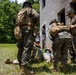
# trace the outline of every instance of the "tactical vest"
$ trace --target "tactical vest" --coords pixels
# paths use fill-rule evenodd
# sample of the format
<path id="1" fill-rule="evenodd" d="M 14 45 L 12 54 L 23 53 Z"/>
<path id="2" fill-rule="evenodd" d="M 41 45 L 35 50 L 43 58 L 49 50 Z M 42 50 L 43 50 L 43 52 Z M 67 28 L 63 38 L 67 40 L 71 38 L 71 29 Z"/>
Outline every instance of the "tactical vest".
<path id="1" fill-rule="evenodd" d="M 28 25 L 34 26 L 34 22 L 33 18 L 31 18 L 27 15 L 26 17 L 25 24 Z"/>

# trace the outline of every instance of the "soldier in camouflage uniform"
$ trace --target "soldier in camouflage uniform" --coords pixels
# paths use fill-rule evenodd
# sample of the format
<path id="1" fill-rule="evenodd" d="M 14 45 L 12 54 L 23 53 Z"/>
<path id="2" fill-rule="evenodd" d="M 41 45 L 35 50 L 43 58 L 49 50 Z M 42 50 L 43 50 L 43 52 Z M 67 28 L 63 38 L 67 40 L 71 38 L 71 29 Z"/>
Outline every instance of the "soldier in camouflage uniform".
<path id="1" fill-rule="evenodd" d="M 71 61 L 74 63 L 76 63 L 75 58 L 76 60 L 76 34 L 74 34 L 74 32 L 73 33 L 73 39 L 71 47 L 69 51 L 71 56 Z M 72 27 L 76 25 L 76 18 L 75 11 L 73 10 L 71 10 L 67 12 L 68 16 L 70 19 L 70 25 L 72 25 L 71 29 L 73 30 L 71 31 L 75 31 L 76 31 L 76 27 L 75 29 Z"/>
<path id="2" fill-rule="evenodd" d="M 41 47 L 40 46 L 40 37 L 41 36 L 37 35 L 33 46 L 32 59 L 32 61 L 37 62 L 45 60 L 44 59 Z"/>
<path id="3" fill-rule="evenodd" d="M 53 26 L 54 26 L 55 29 L 55 26 L 60 26 L 61 29 L 57 29 L 59 30 L 57 34 L 55 35 L 57 36 L 51 37 L 50 38 L 52 41 L 53 39 L 53 45 L 52 45 L 54 57 L 54 70 L 56 71 L 60 70 L 59 69 L 58 65 L 60 61 L 61 63 L 62 64 L 60 68 L 61 70 L 65 70 L 67 66 L 68 52 L 68 48 L 70 47 L 72 39 L 71 35 L 68 31 L 68 28 L 67 27 L 60 24 L 58 24 L 56 20 L 53 20 L 50 24 L 50 26 L 49 33 Z M 63 27 L 67 28 L 65 29 L 61 28 Z M 56 30 L 56 32 L 57 32 L 57 31 Z M 51 34 L 51 36 L 52 36 L 52 35 Z"/>
<path id="4" fill-rule="evenodd" d="M 17 19 L 16 24 L 16 26 L 19 25 L 21 29 L 22 34 L 22 38 L 18 40 L 18 44 L 17 45 L 19 50 L 18 51 L 18 55 L 17 55 L 19 63 L 20 69 L 20 75 L 26 75 L 24 74 L 28 72 L 26 71 L 27 69 L 27 65 L 29 62 L 31 57 L 31 53 L 33 46 L 34 39 L 37 33 L 36 28 L 37 28 L 36 24 L 37 26 L 37 20 L 38 22 L 39 14 L 35 11 L 37 10 L 32 9 L 31 3 L 29 2 L 24 2 L 23 5 L 23 9 L 21 10 L 20 11 L 18 14 L 18 16 L 21 12 L 22 14 L 22 11 L 25 9 L 29 9 L 27 10 L 31 9 L 30 13 L 27 15 L 27 18 L 26 16 L 24 21 L 26 21 L 24 23 L 26 24 L 21 24 L 23 23 L 19 24 Z M 28 10 L 27 13 L 29 12 Z"/>
<path id="5" fill-rule="evenodd" d="M 41 36 L 37 35 L 34 42 L 33 48 L 32 57 L 35 58 L 37 50 L 40 49 L 39 43 L 40 41 L 40 37 Z"/>

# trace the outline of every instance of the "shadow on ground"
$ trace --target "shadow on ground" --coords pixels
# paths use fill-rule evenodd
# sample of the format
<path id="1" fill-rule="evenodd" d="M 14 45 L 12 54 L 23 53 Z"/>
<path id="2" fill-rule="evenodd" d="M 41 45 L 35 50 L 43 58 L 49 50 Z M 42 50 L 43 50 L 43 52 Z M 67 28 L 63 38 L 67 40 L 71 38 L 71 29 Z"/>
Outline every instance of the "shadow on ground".
<path id="1" fill-rule="evenodd" d="M 48 65 L 45 63 L 45 64 L 42 64 L 39 66 L 38 63 L 35 64 L 35 66 L 32 67 L 32 66 L 29 66 L 28 69 L 31 70 L 35 72 L 35 74 L 39 72 L 40 73 L 40 72 L 47 72 L 47 73 L 51 73 L 52 71 L 49 69 L 50 66 L 49 66 L 49 64 Z M 31 63 L 30 65 L 32 65 Z M 37 65 L 38 65 L 38 66 Z M 49 67 L 48 66 L 49 66 Z"/>
<path id="2" fill-rule="evenodd" d="M 44 63 L 46 64 L 42 64 L 40 67 L 39 65 L 37 66 L 38 65 L 31 67 L 33 66 L 28 67 L 29 70 L 33 70 L 35 73 L 35 74 L 39 72 L 40 73 L 41 72 L 52 73 L 52 72 L 49 67 L 51 66 L 51 64 L 47 65 L 47 63 Z M 61 71 L 59 71 L 60 73 L 69 74 L 71 75 L 72 73 L 76 73 L 76 64 L 68 64 L 68 66 L 67 70 Z M 37 64 L 38 64 L 38 63 L 37 62 Z M 53 66 L 54 65 L 52 65 L 52 66 Z"/>
<path id="3" fill-rule="evenodd" d="M 76 73 L 76 64 L 70 64 L 72 65 L 68 64 L 68 66 L 67 70 L 61 71 L 66 74 Z"/>

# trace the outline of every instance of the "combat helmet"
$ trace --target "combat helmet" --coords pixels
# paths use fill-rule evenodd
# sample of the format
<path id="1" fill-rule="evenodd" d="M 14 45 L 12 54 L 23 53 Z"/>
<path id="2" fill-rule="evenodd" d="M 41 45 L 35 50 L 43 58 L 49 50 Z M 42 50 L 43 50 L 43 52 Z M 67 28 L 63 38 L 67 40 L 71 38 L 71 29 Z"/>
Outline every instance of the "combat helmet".
<path id="1" fill-rule="evenodd" d="M 56 19 L 52 19 L 54 20 L 50 20 L 52 21 L 48 24 L 50 25 L 55 22 L 55 23 L 59 23 L 58 22 Z"/>
<path id="2" fill-rule="evenodd" d="M 74 13 L 76 13 L 76 11 L 75 11 L 72 9 L 68 11 L 66 16 L 67 16 L 72 13 L 76 14 Z"/>
<path id="3" fill-rule="evenodd" d="M 31 2 L 25 1 L 27 2 L 23 2 L 23 7 L 22 5 L 23 8 L 28 6 L 32 8 Z"/>

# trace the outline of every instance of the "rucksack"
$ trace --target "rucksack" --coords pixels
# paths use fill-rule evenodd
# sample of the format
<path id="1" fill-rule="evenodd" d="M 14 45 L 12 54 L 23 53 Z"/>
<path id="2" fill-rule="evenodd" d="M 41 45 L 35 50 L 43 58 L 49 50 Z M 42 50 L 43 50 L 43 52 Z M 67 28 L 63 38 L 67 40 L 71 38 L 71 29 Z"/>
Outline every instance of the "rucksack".
<path id="1" fill-rule="evenodd" d="M 32 12 L 32 9 L 30 8 L 24 8 L 18 13 L 16 21 L 18 25 L 21 25 L 28 24 L 27 21 L 28 23 L 28 18 L 29 18 L 28 14 Z"/>
<path id="2" fill-rule="evenodd" d="M 53 37 L 54 37 L 58 34 L 59 30 L 59 27 L 57 26 L 52 26 L 49 30 L 50 35 Z"/>
<path id="3" fill-rule="evenodd" d="M 60 32 L 65 31 L 69 31 L 69 27 L 67 26 L 52 26 L 50 29 L 50 35 L 54 37 Z"/>

